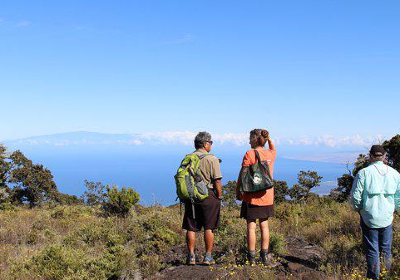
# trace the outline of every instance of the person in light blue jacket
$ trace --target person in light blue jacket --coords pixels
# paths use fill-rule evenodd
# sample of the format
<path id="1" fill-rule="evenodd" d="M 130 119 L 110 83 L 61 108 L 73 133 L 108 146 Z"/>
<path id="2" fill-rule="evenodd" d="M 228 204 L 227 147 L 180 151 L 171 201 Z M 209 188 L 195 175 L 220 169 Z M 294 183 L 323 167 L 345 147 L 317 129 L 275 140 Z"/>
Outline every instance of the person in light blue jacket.
<path id="1" fill-rule="evenodd" d="M 386 153 L 383 147 L 379 145 L 373 145 L 370 151 L 370 165 L 360 170 L 357 175 L 354 181 L 351 192 L 351 203 L 356 211 L 360 212 L 363 238 L 363 243 L 367 261 L 367 278 L 372 279 L 378 279 L 380 272 L 380 256 L 387 270 L 390 271 L 391 265 L 392 226 L 394 211 L 398 210 L 400 203 L 400 174 L 394 169 L 383 163 Z"/>

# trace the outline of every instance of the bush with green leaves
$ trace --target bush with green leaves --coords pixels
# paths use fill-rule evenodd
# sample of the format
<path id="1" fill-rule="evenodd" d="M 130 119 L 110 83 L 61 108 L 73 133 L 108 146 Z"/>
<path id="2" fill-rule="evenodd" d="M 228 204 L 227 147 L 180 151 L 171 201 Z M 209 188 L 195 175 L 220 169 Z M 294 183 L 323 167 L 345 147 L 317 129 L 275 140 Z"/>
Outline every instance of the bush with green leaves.
<path id="1" fill-rule="evenodd" d="M 134 189 L 122 187 L 119 191 L 117 186 L 106 186 L 106 192 L 103 203 L 102 202 L 102 207 L 106 214 L 111 215 L 115 215 L 119 216 L 126 217 L 129 212 L 133 206 L 139 202 L 140 196 Z"/>
<path id="2" fill-rule="evenodd" d="M 140 196 L 134 189 L 130 188 L 123 187 L 119 190 L 117 186 L 104 185 L 100 182 L 92 182 L 85 180 L 86 190 L 80 200 L 84 202 L 87 206 L 95 206 L 99 205 L 102 209 L 106 215 L 114 215 L 122 217 L 126 217 L 129 212 L 132 208 L 135 205 L 139 202 Z"/>
<path id="3" fill-rule="evenodd" d="M 134 262 L 129 264 L 125 262 L 133 258 L 128 257 L 129 252 L 124 247 L 120 245 L 106 248 L 102 254 L 94 257 L 87 254 L 83 249 L 57 245 L 51 245 L 35 255 L 30 259 L 20 264 L 12 266 L 10 279 L 32 279 L 30 275 L 34 274 L 39 279 L 52 279 L 75 280 L 106 279 L 119 279 L 124 269 L 122 269 L 128 265 L 133 267 L 137 266 Z"/>
<path id="4" fill-rule="evenodd" d="M 83 200 L 74 195 L 70 195 L 62 193 L 57 193 L 54 197 L 54 202 L 61 205 L 74 205 L 83 204 Z"/>

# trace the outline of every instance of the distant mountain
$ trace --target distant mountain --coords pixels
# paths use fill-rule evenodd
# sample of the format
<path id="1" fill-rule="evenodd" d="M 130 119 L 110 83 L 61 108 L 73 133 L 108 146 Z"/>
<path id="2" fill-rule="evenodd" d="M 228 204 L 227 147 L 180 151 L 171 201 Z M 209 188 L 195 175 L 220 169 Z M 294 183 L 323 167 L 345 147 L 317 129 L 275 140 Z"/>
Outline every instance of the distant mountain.
<path id="1" fill-rule="evenodd" d="M 111 144 L 141 144 L 135 140 L 140 139 L 140 134 L 111 134 L 92 132 L 80 131 L 78 132 L 74 132 L 54 134 L 48 135 L 29 137 L 27 138 L 9 141 L 6 141 L 5 144 L 18 145 L 52 145 L 56 146 L 77 145 L 88 145 Z"/>

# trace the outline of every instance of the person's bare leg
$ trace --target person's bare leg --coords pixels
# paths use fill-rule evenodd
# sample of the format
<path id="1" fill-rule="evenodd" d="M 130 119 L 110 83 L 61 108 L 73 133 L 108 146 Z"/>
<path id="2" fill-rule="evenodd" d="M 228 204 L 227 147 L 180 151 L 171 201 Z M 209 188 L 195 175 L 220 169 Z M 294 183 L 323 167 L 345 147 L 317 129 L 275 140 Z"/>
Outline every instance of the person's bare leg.
<path id="1" fill-rule="evenodd" d="M 264 250 L 268 251 L 269 247 L 270 237 L 268 220 L 260 219 L 259 221 L 260 225 L 261 235 L 261 249 Z"/>
<path id="2" fill-rule="evenodd" d="M 251 251 L 255 251 L 256 243 L 256 224 L 254 220 L 247 220 L 247 240 L 248 250 Z"/>
<path id="3" fill-rule="evenodd" d="M 196 232 L 192 231 L 187 231 L 186 236 L 187 250 L 188 248 L 189 253 L 194 253 L 195 247 L 196 236 Z"/>
<path id="4" fill-rule="evenodd" d="M 214 234 L 212 230 L 209 229 L 204 231 L 204 237 L 206 253 L 211 253 L 213 249 L 214 238 Z"/>
<path id="5" fill-rule="evenodd" d="M 212 253 L 214 240 L 214 234 L 212 230 L 208 229 L 204 231 L 204 237 L 206 253 L 203 261 L 203 265 L 210 265 L 214 264 L 214 261 L 212 257 Z"/>
<path id="6" fill-rule="evenodd" d="M 261 232 L 261 247 L 260 254 L 261 260 L 264 265 L 270 265 L 271 263 L 268 258 L 269 242 L 270 239 L 269 228 L 268 220 L 266 219 L 260 219 L 259 221 Z"/>

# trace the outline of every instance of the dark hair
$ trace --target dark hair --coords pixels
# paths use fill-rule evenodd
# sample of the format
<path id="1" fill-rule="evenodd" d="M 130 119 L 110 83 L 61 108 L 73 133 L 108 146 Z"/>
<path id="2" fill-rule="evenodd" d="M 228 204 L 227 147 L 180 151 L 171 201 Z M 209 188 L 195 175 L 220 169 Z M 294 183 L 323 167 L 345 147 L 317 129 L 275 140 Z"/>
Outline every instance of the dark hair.
<path id="1" fill-rule="evenodd" d="M 267 130 L 263 129 L 253 129 L 250 133 L 250 140 L 258 139 L 257 140 L 257 145 L 264 147 L 266 143 L 269 136 L 269 132 Z"/>
<path id="2" fill-rule="evenodd" d="M 204 147 L 204 143 L 206 142 L 210 142 L 211 140 L 211 134 L 207 132 L 203 131 L 205 132 L 199 132 L 196 136 L 194 142 L 195 147 L 196 149 L 200 149 Z"/>

